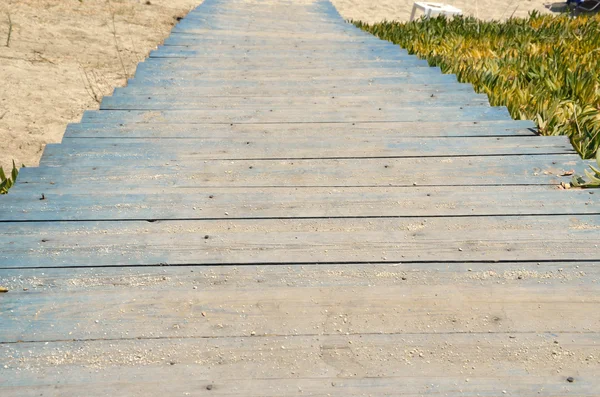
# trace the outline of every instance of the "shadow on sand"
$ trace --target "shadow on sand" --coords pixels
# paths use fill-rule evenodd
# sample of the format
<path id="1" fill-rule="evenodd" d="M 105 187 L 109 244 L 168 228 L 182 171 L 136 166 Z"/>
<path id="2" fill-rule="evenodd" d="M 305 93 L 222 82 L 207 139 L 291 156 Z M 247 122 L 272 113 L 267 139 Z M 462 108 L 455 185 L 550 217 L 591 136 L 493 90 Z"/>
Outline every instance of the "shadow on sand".
<path id="1" fill-rule="evenodd" d="M 565 1 L 561 2 L 549 3 L 544 4 L 545 8 L 546 8 L 552 12 L 557 13 L 562 13 L 569 12 L 570 8 L 569 7 Z"/>

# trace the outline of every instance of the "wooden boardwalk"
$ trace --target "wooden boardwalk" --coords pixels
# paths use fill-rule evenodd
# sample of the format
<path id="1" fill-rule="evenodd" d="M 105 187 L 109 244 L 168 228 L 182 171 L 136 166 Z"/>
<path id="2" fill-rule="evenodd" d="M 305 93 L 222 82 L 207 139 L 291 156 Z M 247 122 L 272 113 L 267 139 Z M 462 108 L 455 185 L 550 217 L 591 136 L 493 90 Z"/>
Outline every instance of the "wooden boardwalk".
<path id="1" fill-rule="evenodd" d="M 536 137 L 530 122 L 512 121 L 504 108 L 490 107 L 486 97 L 402 50 L 346 24 L 327 0 L 208 0 L 178 23 L 169 39 L 142 64 L 128 86 L 103 99 L 101 110 L 86 112 L 80 124 L 69 125 L 62 144 L 47 146 L 39 168 L 23 168 L 17 184 L 0 202 L 0 284 L 10 291 L 0 295 L 0 394 L 4 396 L 423 396 L 600 396 L 600 192 L 558 189 L 571 170 L 581 173 L 585 166 L 565 137 Z"/>

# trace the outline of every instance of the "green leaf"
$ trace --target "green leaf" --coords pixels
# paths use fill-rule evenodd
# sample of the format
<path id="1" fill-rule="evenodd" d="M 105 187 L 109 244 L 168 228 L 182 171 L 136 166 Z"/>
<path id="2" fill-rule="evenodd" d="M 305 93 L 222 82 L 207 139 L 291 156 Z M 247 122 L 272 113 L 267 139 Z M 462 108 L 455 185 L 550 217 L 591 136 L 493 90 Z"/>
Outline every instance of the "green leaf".
<path id="1" fill-rule="evenodd" d="M 16 180 L 18 175 L 18 170 L 16 166 L 14 159 L 13 161 L 13 168 L 11 173 L 12 175 L 12 179 L 13 183 L 17 181 Z"/>

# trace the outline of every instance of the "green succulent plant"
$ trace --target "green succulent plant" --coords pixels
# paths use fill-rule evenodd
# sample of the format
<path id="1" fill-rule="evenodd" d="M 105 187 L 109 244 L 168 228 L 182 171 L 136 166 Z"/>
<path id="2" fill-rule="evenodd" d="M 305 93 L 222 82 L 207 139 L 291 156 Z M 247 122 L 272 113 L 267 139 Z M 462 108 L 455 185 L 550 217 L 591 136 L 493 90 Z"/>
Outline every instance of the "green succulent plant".
<path id="1" fill-rule="evenodd" d="M 534 120 L 541 135 L 568 135 L 575 149 L 585 158 L 592 158 L 600 145 L 600 33 L 600 15 L 584 16 L 572 19 L 569 15 L 544 15 L 534 12 L 524 19 L 512 18 L 504 22 L 492 21 L 481 21 L 471 17 L 456 17 L 448 20 L 443 16 L 404 23 L 398 22 L 386 22 L 371 24 L 355 21 L 356 26 L 377 36 L 406 48 L 408 52 L 427 59 L 431 66 L 439 66 L 443 72 L 456 74 L 459 81 L 471 83 L 478 92 L 487 94 L 493 106 L 506 106 L 513 118 Z"/>
<path id="2" fill-rule="evenodd" d="M 576 175 L 572 177 L 571 185 L 575 187 L 588 188 L 600 188 L 600 150 L 597 151 L 596 158 L 597 168 L 592 165 L 589 166 L 592 171 L 586 170 L 584 171 L 589 180 L 584 179 L 582 176 Z"/>
<path id="3" fill-rule="evenodd" d="M 9 189 L 13 186 L 17 179 L 18 173 L 19 172 L 13 159 L 13 167 L 10 175 L 7 177 L 2 167 L 0 165 L 0 194 L 7 194 Z"/>

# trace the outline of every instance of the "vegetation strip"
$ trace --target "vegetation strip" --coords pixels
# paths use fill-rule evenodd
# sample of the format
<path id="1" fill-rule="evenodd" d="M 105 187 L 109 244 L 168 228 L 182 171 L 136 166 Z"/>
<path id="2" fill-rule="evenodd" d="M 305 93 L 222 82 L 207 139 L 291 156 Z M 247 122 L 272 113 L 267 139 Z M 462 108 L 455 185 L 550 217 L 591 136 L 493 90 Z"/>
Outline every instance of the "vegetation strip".
<path id="1" fill-rule="evenodd" d="M 575 149 L 585 158 L 592 158 L 600 145 L 600 75 L 597 68 L 600 63 L 600 37 L 597 33 L 600 29 L 600 15 L 572 18 L 567 15 L 553 16 L 533 13 L 526 19 L 513 18 L 503 22 L 494 21 L 484 22 L 471 17 L 458 17 L 451 19 L 440 17 L 409 22 L 384 22 L 370 25 L 359 21 L 353 22 L 356 26 L 381 38 L 400 45 L 411 53 L 427 59 L 431 66 L 439 66 L 444 73 L 456 74 L 459 81 L 474 84 L 476 91 L 488 94 L 492 106 L 507 106 L 513 119 L 529 119 L 535 121 L 541 135 L 568 135 Z"/>

